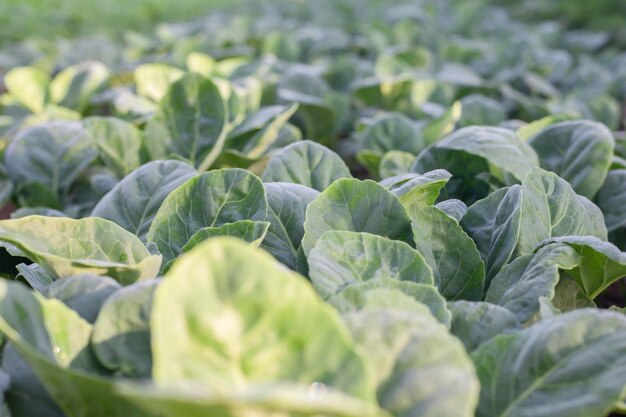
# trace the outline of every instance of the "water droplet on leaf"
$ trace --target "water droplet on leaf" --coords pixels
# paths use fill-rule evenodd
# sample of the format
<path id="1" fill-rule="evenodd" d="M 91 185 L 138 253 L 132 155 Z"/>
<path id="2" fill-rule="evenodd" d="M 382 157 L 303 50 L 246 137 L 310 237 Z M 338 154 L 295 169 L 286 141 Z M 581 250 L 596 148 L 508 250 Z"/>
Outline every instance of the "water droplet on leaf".
<path id="1" fill-rule="evenodd" d="M 320 400 L 326 397 L 327 391 L 325 384 L 317 382 L 316 382 L 312 384 L 311 384 L 308 390 L 308 394 L 310 399 L 315 400 Z"/>

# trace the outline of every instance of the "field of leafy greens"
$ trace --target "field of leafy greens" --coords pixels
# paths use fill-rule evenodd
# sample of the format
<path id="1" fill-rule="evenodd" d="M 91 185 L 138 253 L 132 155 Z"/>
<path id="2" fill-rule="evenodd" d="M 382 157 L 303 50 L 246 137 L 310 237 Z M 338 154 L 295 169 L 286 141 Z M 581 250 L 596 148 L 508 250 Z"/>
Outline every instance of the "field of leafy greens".
<path id="1" fill-rule="evenodd" d="M 519 20 L 510 9 L 482 1 L 430 0 L 278 1 L 254 3 L 237 12 L 215 12 L 191 22 L 159 25 L 152 34 L 129 32 L 117 39 L 81 37 L 57 42 L 20 42 L 0 49 L 0 206 L 4 206 L 0 229 L 0 397 L 3 417 L 599 417 L 626 413 L 626 213 L 626 41 L 615 32 L 566 27 L 563 22 Z"/>

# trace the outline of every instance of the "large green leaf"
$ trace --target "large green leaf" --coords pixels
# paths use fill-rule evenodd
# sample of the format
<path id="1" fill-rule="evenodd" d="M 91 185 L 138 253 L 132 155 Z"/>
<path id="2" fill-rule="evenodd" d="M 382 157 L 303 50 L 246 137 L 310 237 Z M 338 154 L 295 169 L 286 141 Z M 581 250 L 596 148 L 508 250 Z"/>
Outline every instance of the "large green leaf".
<path id="1" fill-rule="evenodd" d="M 33 67 L 16 67 L 7 72 L 4 76 L 4 85 L 13 98 L 34 113 L 38 114 L 43 112 L 47 102 L 49 93 L 48 89 L 50 81 L 49 75 L 40 69 Z"/>
<path id="2" fill-rule="evenodd" d="M 458 125 L 462 127 L 476 125 L 485 126 L 483 125 L 496 126 L 506 119 L 506 112 L 501 103 L 494 99 L 480 94 L 472 94 L 461 98 L 462 114 Z"/>
<path id="3" fill-rule="evenodd" d="M 332 141 L 337 123 L 337 116 L 342 107 L 346 107 L 348 102 L 329 92 L 329 87 L 322 78 L 308 72 L 294 70 L 296 71 L 288 71 L 280 77 L 276 87 L 276 95 L 279 102 L 289 104 L 298 103 L 298 109 L 293 119 L 294 124 L 300 127 L 306 137 L 315 138 L 321 143 L 328 144 Z"/>
<path id="4" fill-rule="evenodd" d="M 381 155 L 389 151 L 403 151 L 416 155 L 429 145 L 424 138 L 419 125 L 404 115 L 391 113 L 380 118 L 367 127 L 361 136 L 362 148 L 379 152 Z"/>
<path id="5" fill-rule="evenodd" d="M 66 416 L 61 411 L 45 389 L 32 368 L 16 351 L 13 345 L 8 344 L 2 352 L 2 369 L 8 373 L 11 379 L 11 386 L 6 398 L 13 417 L 28 417 L 36 415 L 43 417 L 59 417 Z M 95 319 L 105 299 L 120 288 L 119 284 L 111 278 L 91 275 L 78 275 L 53 282 L 44 289 L 42 293 L 48 298 L 53 298 L 61 301 L 67 306 L 78 313 L 84 319 L 92 323 Z"/>
<path id="6" fill-rule="evenodd" d="M 415 159 L 414 155 L 406 152 L 398 151 L 389 151 L 384 154 L 379 162 L 378 169 L 380 177 L 384 179 L 408 173 Z"/>
<path id="7" fill-rule="evenodd" d="M 290 106 L 271 106 L 263 108 L 258 112 L 246 119 L 231 132 L 229 134 L 224 148 L 237 150 L 250 158 L 258 158 L 265 154 L 279 138 L 280 132 L 297 109 L 297 104 Z"/>
<path id="8" fill-rule="evenodd" d="M 480 300 L 483 295 L 485 275 L 484 264 L 474 242 L 463 230 L 457 221 L 437 208 L 429 206 L 414 205 L 409 208 L 409 213 L 412 223 L 413 237 L 417 248 L 433 271 L 436 283 L 442 294 L 447 300 Z"/>
<path id="9" fill-rule="evenodd" d="M 268 203 L 268 213 L 267 220 L 271 225 L 263 241 L 262 246 L 281 262 L 290 268 L 295 270 L 297 266 L 297 259 L 304 232 L 304 225 L 306 208 L 320 193 L 311 188 L 298 184 L 276 182 L 264 184 Z"/>
<path id="10" fill-rule="evenodd" d="M 532 137 L 528 142 L 536 151 L 539 156 L 542 167 L 554 172 L 567 181 L 578 194 L 592 199 L 602 185 L 605 179 L 610 166 L 615 144 L 611 131 L 605 126 L 600 123 L 585 120 L 561 122 L 551 125 L 542 130 Z"/>
<path id="11" fill-rule="evenodd" d="M 380 182 L 400 198 L 401 202 L 407 207 L 414 205 L 433 205 L 439 196 L 441 189 L 447 184 L 451 177 L 451 174 L 445 170 L 441 169 L 425 173 L 421 175 L 412 173 L 391 177 Z"/>
<path id="12" fill-rule="evenodd" d="M 411 95 L 414 82 L 413 77 L 404 75 L 389 77 L 359 79 L 352 83 L 351 89 L 356 103 L 358 107 L 372 107 L 398 111 L 412 111 L 414 107 L 411 101 Z"/>
<path id="13" fill-rule="evenodd" d="M 260 110 L 264 85 L 260 79 L 255 76 L 247 76 L 242 78 L 231 79 L 228 81 L 222 78 L 213 78 L 220 88 L 223 97 L 227 104 L 229 116 L 229 127 L 237 126 L 245 121 L 246 117 Z M 261 145 L 258 149 L 273 141 L 272 136 L 276 134 L 270 131 L 276 131 L 292 116 L 287 114 L 290 110 L 289 108 L 278 118 L 283 121 L 275 120 L 267 125 L 264 132 L 257 136 L 258 144 Z M 298 107 L 294 104 L 293 108 L 294 110 Z"/>
<path id="14" fill-rule="evenodd" d="M 590 309 L 583 309 L 541 321 L 517 334 L 498 337 L 484 344 L 472 355 L 482 387 L 477 417 L 576 417 L 605 416 L 622 400 L 626 379 L 626 318 L 622 314 Z"/>
<path id="15" fill-rule="evenodd" d="M 467 214 L 468 208 L 466 204 L 461 201 L 457 199 L 451 199 L 447 200 L 444 200 L 434 206 L 439 209 L 448 215 L 456 220 L 460 223 L 465 215 Z"/>
<path id="16" fill-rule="evenodd" d="M 59 417 L 66 416 L 61 411 L 45 389 L 32 368 L 16 351 L 12 344 L 8 344 L 2 352 L 2 367 L 11 377 L 11 387 L 7 395 L 7 401 L 13 417 L 29 417 L 34 415 L 44 417 Z M 89 275 L 78 275 L 55 281 L 43 289 L 42 293 L 48 298 L 60 300 L 67 306 L 78 313 L 82 318 L 91 323 L 95 321 L 103 302 L 112 294 L 121 287 L 117 282 L 108 277 Z"/>
<path id="17" fill-rule="evenodd" d="M 92 138 L 80 123 L 72 122 L 51 122 L 22 130 L 10 143 L 7 148 L 4 156 L 8 174 L 15 183 L 36 183 L 44 185 L 54 192 L 66 191 L 78 176 L 97 158 L 98 153 Z"/>
<path id="18" fill-rule="evenodd" d="M 540 297 L 550 300 L 554 297 L 554 290 L 559 280 L 559 270 L 570 270 L 580 265 L 580 257 L 575 250 L 565 245 L 553 244 L 541 248 L 537 253 L 520 257 L 504 267 L 494 278 L 485 297 L 485 301 L 505 307 L 513 313 L 521 323 L 528 321 L 540 310 Z"/>
<path id="19" fill-rule="evenodd" d="M 601 211 L 588 200 L 575 194 L 571 186 L 566 181 L 537 167 L 527 175 L 522 184 L 522 188 L 525 199 L 521 219 L 521 230 L 525 232 L 520 233 L 518 250 L 520 254 L 531 253 L 541 241 L 549 237 L 576 235 L 589 235 L 604 239 L 608 238 Z M 537 221 L 537 217 L 541 218 L 541 221 Z"/>
<path id="20" fill-rule="evenodd" d="M 406 210 L 396 196 L 381 185 L 371 180 L 362 181 L 355 179 L 341 179 L 336 181 L 311 202 L 307 208 L 304 226 L 305 233 L 302 242 L 303 251 L 307 257 L 319 239 L 328 230 L 342 230 L 360 232 L 365 232 L 407 242 L 412 242 L 410 226 L 411 222 Z"/>
<path id="21" fill-rule="evenodd" d="M 536 154 L 528 144 L 520 140 L 512 131 L 503 128 L 471 126 L 460 129 L 437 143 L 435 148 L 468 153 L 485 159 L 492 168 L 497 176 L 502 177 L 501 172 L 508 172 L 521 181 L 533 167 L 539 166 L 539 161 Z"/>
<path id="22" fill-rule="evenodd" d="M 543 117 L 515 128 L 516 129 L 516 133 L 521 140 L 527 141 L 538 133 L 545 128 L 557 123 L 570 120 L 574 117 L 568 115 L 558 114 Z"/>
<path id="23" fill-rule="evenodd" d="M 438 322 L 424 306 L 421 311 L 405 311 L 390 309 L 366 309 L 348 314 L 345 319 L 355 339 L 376 366 L 376 376 L 378 384 L 378 399 L 381 406 L 397 417 L 407 417 L 411 416 L 430 417 L 447 416 L 472 417 L 477 403 L 479 386 L 472 363 L 460 342 L 449 334 L 445 326 Z"/>
<path id="24" fill-rule="evenodd" d="M 505 332 L 513 332 L 522 328 L 521 327 L 515 316 L 507 309 L 497 305 L 485 302 L 456 301 L 448 304 L 448 308 L 452 311 L 452 316 L 451 333 L 462 341 L 468 352 L 473 351 L 483 343 Z"/>
<path id="25" fill-rule="evenodd" d="M 25 281 L 35 290 L 43 293 L 45 289 L 55 282 L 54 278 L 47 274 L 40 265 L 33 263 L 29 265 L 23 263 L 16 265 L 16 269 L 19 273 L 15 279 L 22 279 Z M 13 256 L 21 256 L 22 254 L 18 249 L 13 246 L 7 246 L 6 249 L 11 251 L 15 250 L 17 253 L 9 253 Z"/>
<path id="26" fill-rule="evenodd" d="M 437 117 L 426 124 L 423 130 L 423 135 L 428 144 L 432 144 L 440 140 L 451 133 L 452 133 L 458 120 L 460 119 L 462 111 L 462 104 L 458 101 L 455 102 L 441 114 Z"/>
<path id="27" fill-rule="evenodd" d="M 124 288 L 114 294 L 106 300 L 94 325 L 91 342 L 94 355 L 102 365 L 119 376 L 139 378 L 150 378 L 152 369 L 152 358 L 150 340 L 150 318 L 154 294 L 161 280 L 152 280 L 135 284 Z"/>
<path id="28" fill-rule="evenodd" d="M 417 283 L 410 281 L 402 281 L 392 278 L 379 278 L 348 285 L 326 300 L 343 314 L 364 309 L 389 309 L 422 312 L 425 305 L 432 315 L 449 328 L 452 315 L 448 309 L 446 301 L 432 284 Z"/>
<path id="29" fill-rule="evenodd" d="M 141 97 L 126 89 L 121 89 L 116 92 L 112 102 L 113 111 L 116 116 L 126 119 L 138 119 L 143 120 L 149 117 L 157 111 L 158 104 L 144 97 Z"/>
<path id="30" fill-rule="evenodd" d="M 329 87 L 324 80 L 316 75 L 293 68 L 294 70 L 286 72 L 280 80 L 278 85 L 276 93 L 278 97 L 285 101 L 298 102 L 309 104 L 316 104 L 323 101 L 324 97 L 329 92 Z"/>
<path id="31" fill-rule="evenodd" d="M 365 400 L 373 400 L 374 391 L 370 373 L 365 361 L 357 352 L 337 313 L 319 299 L 304 278 L 283 267 L 266 253 L 231 238 L 217 238 L 208 241 L 182 257 L 172 268 L 155 293 L 151 322 L 154 365 L 153 375 L 158 386 L 173 386 L 181 382 L 192 382 L 218 392 L 233 392 L 251 385 L 280 381 L 304 384 L 320 383 Z"/>
<path id="32" fill-rule="evenodd" d="M 603 213 L 606 225 L 609 232 L 616 230 L 626 225 L 626 213 L 623 209 L 626 205 L 626 168 L 609 171 L 604 183 L 598 192 L 596 198 L 597 205 Z"/>
<path id="33" fill-rule="evenodd" d="M 269 222 L 245 220 L 241 220 L 232 223 L 228 223 L 221 226 L 206 227 L 199 230 L 190 238 L 183 248 L 183 252 L 188 252 L 206 240 L 212 238 L 223 236 L 229 236 L 240 239 L 256 246 L 260 246 L 270 226 Z"/>
<path id="34" fill-rule="evenodd" d="M 81 112 L 89 105 L 92 97 L 106 82 L 109 77 L 109 71 L 105 65 L 96 61 L 87 61 L 79 64 L 67 67 L 60 72 L 50 83 L 50 100 L 54 103 L 60 106 Z"/>
<path id="35" fill-rule="evenodd" d="M 173 83 L 161 102 L 157 111 L 146 127 L 146 134 L 145 144 L 147 151 L 152 159 L 163 159 L 173 154 L 187 159 L 202 172 L 207 170 L 219 155 L 222 150 L 226 136 L 226 128 L 228 120 L 228 110 L 218 88 L 213 81 L 195 73 L 191 73 Z"/>
<path id="36" fill-rule="evenodd" d="M 565 312 L 583 308 L 597 308 L 596 304 L 587 296 L 579 285 L 565 273 L 562 272 L 558 283 L 554 290 L 555 292 L 553 299 L 550 301 L 553 307 L 560 312 Z"/>
<path id="37" fill-rule="evenodd" d="M 362 166 L 366 168 L 372 178 L 378 180 L 380 177 L 380 173 L 379 169 L 383 156 L 380 152 L 366 149 L 358 151 L 355 156 L 356 161 Z"/>
<path id="38" fill-rule="evenodd" d="M 282 149 L 272 156 L 262 176 L 264 182 L 287 182 L 305 185 L 322 192 L 337 179 L 346 178 L 353 178 L 349 170 L 341 158 L 331 150 L 319 144 L 306 140 L 292 144 Z"/>
<path id="39" fill-rule="evenodd" d="M 56 278 L 61 278 L 86 273 L 110 276 L 125 285 L 136 281 L 155 277 L 161 264 L 161 255 L 151 255 L 138 238 L 110 221 L 93 217 L 77 220 L 59 217 L 30 216 L 20 219 L 0 221 L 0 241 L 13 246 L 34 262 L 40 264 L 47 273 Z"/>
<path id="40" fill-rule="evenodd" d="M 462 151 L 458 151 L 431 146 L 420 153 L 414 162 L 411 168 L 411 172 L 420 173 L 424 173 L 440 169 L 444 169 L 453 175 L 445 188 L 441 191 L 444 199 L 448 199 L 453 198 L 461 200 L 469 205 L 475 201 L 486 196 L 489 191 L 489 185 L 480 178 L 485 173 L 489 172 L 489 165 L 485 159 Z"/>
<path id="41" fill-rule="evenodd" d="M 323 298 L 327 298 L 349 286 L 363 282 L 380 278 L 388 278 L 419 283 L 434 284 L 432 271 L 422 256 L 405 242 L 387 239 L 383 237 L 367 233 L 363 233 L 340 230 L 330 230 L 323 234 L 308 255 L 309 269 L 309 275 L 314 287 Z"/>
<path id="42" fill-rule="evenodd" d="M 213 227 L 244 220 L 265 221 L 268 210 L 268 205 L 263 184 L 259 178 L 247 171 L 240 169 L 223 169 L 202 174 L 189 180 L 170 194 L 165 200 L 156 215 L 147 236 L 147 241 L 155 243 L 163 256 L 165 266 L 183 252 L 183 248 L 196 232 L 206 227 Z"/>
<path id="43" fill-rule="evenodd" d="M 46 207 L 55 211 L 59 211 L 65 209 L 63 200 L 67 200 L 61 195 L 59 195 L 58 191 L 52 189 L 48 186 L 39 182 L 22 182 L 17 185 L 14 190 L 16 201 L 19 205 L 27 209 L 34 209 L 38 207 Z M 23 211 L 17 213 L 19 217 L 22 215 Z M 28 216 L 34 213 L 26 211 Z M 46 213 L 35 213 L 42 215 Z M 67 197 L 67 192 L 63 194 Z"/>
<path id="44" fill-rule="evenodd" d="M 99 155 L 107 166 L 113 170 L 121 178 L 128 174 L 140 166 L 142 162 L 141 157 L 141 150 L 143 138 L 142 132 L 132 124 L 113 117 L 91 117 L 84 120 L 84 124 L 94 141 L 99 151 Z"/>
<path id="45" fill-rule="evenodd" d="M 233 88 L 233 84 L 228 80 L 220 78 L 211 78 L 218 88 L 221 96 L 225 103 L 228 115 L 227 126 L 226 131 L 231 131 L 232 127 L 240 123 L 244 118 L 246 114 L 244 99 L 241 94 Z"/>
<path id="46" fill-rule="evenodd" d="M 54 281 L 41 291 L 46 298 L 57 299 L 61 301 L 67 306 L 78 313 L 83 319 L 90 323 L 94 323 L 101 309 L 103 303 L 113 294 L 122 288 L 119 283 L 110 277 L 85 274 L 82 275 L 77 275 Z"/>
<path id="47" fill-rule="evenodd" d="M 114 222 L 136 235 L 144 241 L 154 217 L 168 195 L 182 184 L 198 173 L 192 166 L 180 161 L 153 161 L 141 166 L 123 179 L 97 203 L 91 214 L 96 217 L 101 217 Z"/>
<path id="48" fill-rule="evenodd" d="M 197 173 L 193 167 L 182 161 L 153 161 L 142 166 L 124 178 L 108 193 L 102 198 L 92 211 L 92 216 L 104 218 L 114 222 L 145 240 L 149 227 L 166 197 L 174 190 L 191 178 Z"/>
<path id="49" fill-rule="evenodd" d="M 285 147 L 302 140 L 302 133 L 299 128 L 294 125 L 290 123 L 287 123 L 283 126 L 282 126 L 278 132 L 276 139 L 269 147 L 267 151 L 268 154 L 272 154 Z M 273 134 L 271 130 L 272 124 L 269 124 L 263 131 L 263 136 Z M 273 122 L 276 123 L 276 120 Z"/>
<path id="50" fill-rule="evenodd" d="M 92 326 L 58 300 L 47 300 L 19 284 L 0 280 L 0 329 L 17 351 L 33 368 L 37 376 L 41 380 L 47 391 L 68 417 L 121 417 L 126 416 L 149 417 L 130 406 L 114 393 L 112 381 L 100 374 L 102 371 L 90 349 L 89 343 L 92 332 Z"/>
<path id="51" fill-rule="evenodd" d="M 6 405 L 8 406 L 11 417 L 28 417 L 35 416 L 48 417 L 66 417 L 66 416 L 48 393 L 32 368 L 15 349 L 11 343 L 6 343 L 2 353 L 2 372 L 5 372 L 10 378 L 8 390 L 5 394 Z"/>
<path id="52" fill-rule="evenodd" d="M 514 254 L 519 240 L 523 202 L 523 191 L 521 187 L 516 185 L 509 188 L 503 188 L 496 191 L 484 199 L 478 201 L 469 207 L 467 212 L 462 219 L 462 226 L 474 241 L 485 264 L 486 270 L 486 286 L 488 287 L 492 279 L 511 258 Z"/>
<path id="53" fill-rule="evenodd" d="M 568 272 L 569 274 L 577 283 L 583 291 L 590 299 L 594 299 L 614 282 L 626 276 L 626 253 L 620 251 L 617 247 L 610 243 L 591 236 L 564 236 L 546 240 L 542 244 L 558 243 L 567 245 L 574 249 L 580 256 L 580 266 Z"/>
<path id="54" fill-rule="evenodd" d="M 531 171 L 520 185 L 516 185 L 498 190 L 484 199 L 473 204 L 463 218 L 462 223 L 465 229 L 475 242 L 487 267 L 487 283 L 515 256 L 531 254 L 542 241 L 551 237 L 575 235 L 590 235 L 606 240 L 607 232 L 603 223 L 602 214 L 593 204 L 583 197 L 576 195 L 568 183 L 554 174 L 538 168 Z"/>
<path id="55" fill-rule="evenodd" d="M 172 83 L 183 77 L 184 72 L 178 68 L 166 64 L 154 63 L 139 65 L 133 72 L 137 93 L 141 96 L 146 97 L 158 103 L 163 99 Z"/>

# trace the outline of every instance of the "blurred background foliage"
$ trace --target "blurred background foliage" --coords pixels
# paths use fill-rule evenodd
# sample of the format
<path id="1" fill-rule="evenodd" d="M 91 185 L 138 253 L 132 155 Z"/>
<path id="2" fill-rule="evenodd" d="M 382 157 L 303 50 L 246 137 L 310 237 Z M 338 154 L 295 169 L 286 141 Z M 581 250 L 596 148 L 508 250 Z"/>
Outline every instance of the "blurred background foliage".
<path id="1" fill-rule="evenodd" d="M 242 6 L 257 7 L 267 2 L 257 0 L 0 0 L 0 45 L 29 39 L 67 37 L 90 35 L 120 36 L 127 30 L 139 32 L 150 30 L 159 22 L 171 22 L 190 19 L 209 12 L 213 9 Z M 549 19 L 558 21 L 568 28 L 578 28 L 615 31 L 626 39 L 626 0 L 524 0 L 520 1 L 508 0 L 472 0 L 473 5 L 484 3 L 497 4 L 510 8 L 517 17 L 526 20 L 540 20 Z M 287 0 L 295 6 L 311 3 L 325 3 L 321 0 Z M 339 4 L 344 0 L 329 0 Z"/>
<path id="2" fill-rule="evenodd" d="M 143 31 L 152 29 L 157 23 L 191 19 L 207 12 L 214 8 L 232 7 L 238 4 L 239 0 L 0 0 L 0 44 L 35 38 L 70 37 L 88 34 L 95 35 L 117 36 L 126 30 Z"/>
<path id="3" fill-rule="evenodd" d="M 499 0 L 499 3 L 512 7 L 518 17 L 528 19 L 554 19 L 560 21 L 570 28 L 579 28 L 599 30 L 623 30 L 626 25 L 626 0 L 525 0 L 519 1 Z"/>

